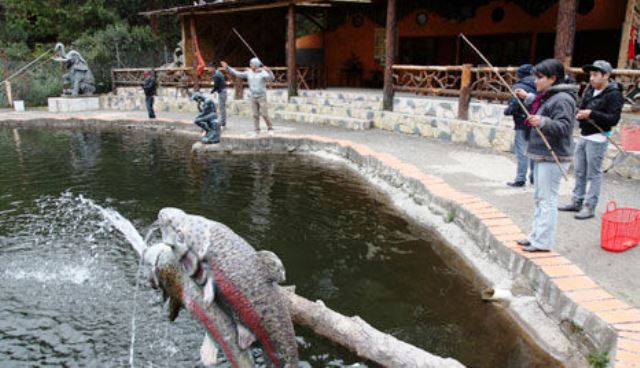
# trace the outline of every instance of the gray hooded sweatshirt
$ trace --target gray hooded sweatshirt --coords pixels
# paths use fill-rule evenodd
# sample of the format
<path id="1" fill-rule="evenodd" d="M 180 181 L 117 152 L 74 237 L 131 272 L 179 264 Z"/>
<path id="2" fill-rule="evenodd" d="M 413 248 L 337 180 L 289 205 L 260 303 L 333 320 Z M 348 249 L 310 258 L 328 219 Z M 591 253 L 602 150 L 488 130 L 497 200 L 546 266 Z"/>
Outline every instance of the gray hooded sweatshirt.
<path id="1" fill-rule="evenodd" d="M 576 124 L 576 120 L 577 106 L 576 105 L 578 86 L 574 84 L 560 84 L 550 87 L 545 93 L 548 95 L 544 97 L 540 106 L 535 115 L 538 115 L 543 117 L 539 128 L 546 138 L 549 144 L 558 157 L 559 161 L 571 161 L 574 152 L 573 131 Z M 530 159 L 538 161 L 553 161 L 553 157 L 537 131 L 532 130 L 530 139 L 527 150 L 527 155 Z M 530 94 L 524 102 L 530 106 L 536 94 Z"/>
<path id="2" fill-rule="evenodd" d="M 245 79 L 248 81 L 250 91 L 253 98 L 258 98 L 266 96 L 266 92 L 267 90 L 266 85 L 268 81 L 273 81 L 275 78 L 273 74 L 270 70 L 264 69 L 259 69 L 255 72 L 252 70 L 248 70 L 245 72 L 240 72 L 231 67 L 228 67 L 228 71 L 235 77 Z"/>

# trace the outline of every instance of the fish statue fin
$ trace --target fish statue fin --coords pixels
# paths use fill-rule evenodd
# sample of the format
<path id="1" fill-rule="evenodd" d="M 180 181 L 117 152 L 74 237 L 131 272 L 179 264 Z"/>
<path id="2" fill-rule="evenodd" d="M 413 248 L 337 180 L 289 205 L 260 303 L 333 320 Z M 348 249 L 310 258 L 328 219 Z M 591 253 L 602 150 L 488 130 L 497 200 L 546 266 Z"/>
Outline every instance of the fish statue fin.
<path id="1" fill-rule="evenodd" d="M 241 350 L 245 350 L 258 339 L 256 337 L 248 328 L 237 322 L 237 327 L 238 345 Z"/>
<path id="2" fill-rule="evenodd" d="M 215 290 L 213 278 L 210 274 L 203 288 L 203 300 L 206 306 L 210 306 L 213 304 L 215 296 Z"/>
<path id="3" fill-rule="evenodd" d="M 206 367 L 214 367 L 217 363 L 217 353 L 218 349 L 208 334 L 205 333 L 202 345 L 200 351 L 200 357 L 202 364 Z"/>

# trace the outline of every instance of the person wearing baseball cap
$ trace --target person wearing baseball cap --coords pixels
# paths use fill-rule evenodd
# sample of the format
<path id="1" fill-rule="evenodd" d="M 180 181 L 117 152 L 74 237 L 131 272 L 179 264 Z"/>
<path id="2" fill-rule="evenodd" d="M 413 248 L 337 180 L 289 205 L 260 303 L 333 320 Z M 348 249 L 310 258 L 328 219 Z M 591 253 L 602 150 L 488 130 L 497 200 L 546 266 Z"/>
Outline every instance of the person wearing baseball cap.
<path id="1" fill-rule="evenodd" d="M 594 217 L 602 184 L 603 173 L 602 165 L 608 146 L 608 137 L 611 133 L 611 129 L 618 124 L 624 102 L 621 85 L 611 78 L 613 68 L 609 62 L 602 60 L 598 60 L 593 63 L 583 66 L 584 72 L 589 74 L 589 86 L 584 93 L 576 117 L 579 122 L 580 134 L 576 147 L 574 156 L 575 176 L 575 185 L 571 203 L 559 207 L 559 211 L 573 211 L 578 213 L 573 217 L 581 220 Z"/>

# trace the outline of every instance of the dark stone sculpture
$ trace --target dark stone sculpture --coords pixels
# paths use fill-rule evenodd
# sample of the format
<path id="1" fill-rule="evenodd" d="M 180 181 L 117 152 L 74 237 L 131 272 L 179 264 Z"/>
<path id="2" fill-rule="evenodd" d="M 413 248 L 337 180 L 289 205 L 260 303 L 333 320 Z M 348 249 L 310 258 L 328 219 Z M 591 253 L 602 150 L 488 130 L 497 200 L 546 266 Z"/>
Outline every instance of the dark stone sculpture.
<path id="1" fill-rule="evenodd" d="M 91 96 L 95 91 L 95 84 L 94 77 L 86 62 L 79 52 L 73 50 L 66 54 L 63 43 L 57 43 L 54 50 L 56 55 L 53 60 L 63 63 L 67 71 L 63 76 L 63 83 L 65 87 L 63 90 L 63 95 L 77 96 L 80 95 Z"/>
<path id="2" fill-rule="evenodd" d="M 192 95 L 191 100 L 197 102 L 199 112 L 198 116 L 194 119 L 194 123 L 200 127 L 206 132 L 201 141 L 206 144 L 215 143 L 219 143 L 220 139 L 220 135 L 215 104 L 211 98 L 199 92 L 196 92 Z"/>

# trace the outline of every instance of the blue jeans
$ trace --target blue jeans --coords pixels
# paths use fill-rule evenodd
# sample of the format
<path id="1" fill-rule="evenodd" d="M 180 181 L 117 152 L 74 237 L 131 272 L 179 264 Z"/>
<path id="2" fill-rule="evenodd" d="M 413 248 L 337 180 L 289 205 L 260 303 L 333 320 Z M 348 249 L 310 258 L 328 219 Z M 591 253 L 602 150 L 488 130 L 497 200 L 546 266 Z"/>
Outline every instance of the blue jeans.
<path id="1" fill-rule="evenodd" d="M 517 161 L 517 172 L 515 180 L 517 182 L 522 182 L 526 181 L 527 168 L 529 164 L 529 160 L 526 154 L 527 147 L 528 141 L 525 136 L 527 131 L 519 129 L 515 130 L 514 149 L 516 155 Z"/>
<path id="2" fill-rule="evenodd" d="M 225 90 L 218 92 L 218 111 L 219 125 L 222 126 L 226 126 L 226 116 L 227 118 L 226 110 L 227 92 L 228 91 Z"/>
<path id="3" fill-rule="evenodd" d="M 153 107 L 154 101 L 154 97 L 152 96 L 146 96 L 145 99 L 146 108 L 148 112 L 148 117 L 152 119 L 156 118 L 155 113 Z"/>
<path id="4" fill-rule="evenodd" d="M 545 249 L 549 250 L 554 247 L 555 241 L 557 222 L 557 200 L 562 174 L 556 162 L 536 161 L 534 167 L 534 213 L 531 233 L 528 236 L 531 245 L 539 249 Z M 563 170 L 567 170 L 569 163 L 563 162 L 561 165 Z"/>
<path id="5" fill-rule="evenodd" d="M 573 201 L 581 201 L 590 208 L 596 208 L 602 185 L 603 173 L 602 165 L 608 146 L 608 141 L 600 142 L 595 142 L 580 138 L 576 146 L 575 153 L 575 185 L 573 193 Z M 588 191 L 586 185 L 589 184 Z"/>

